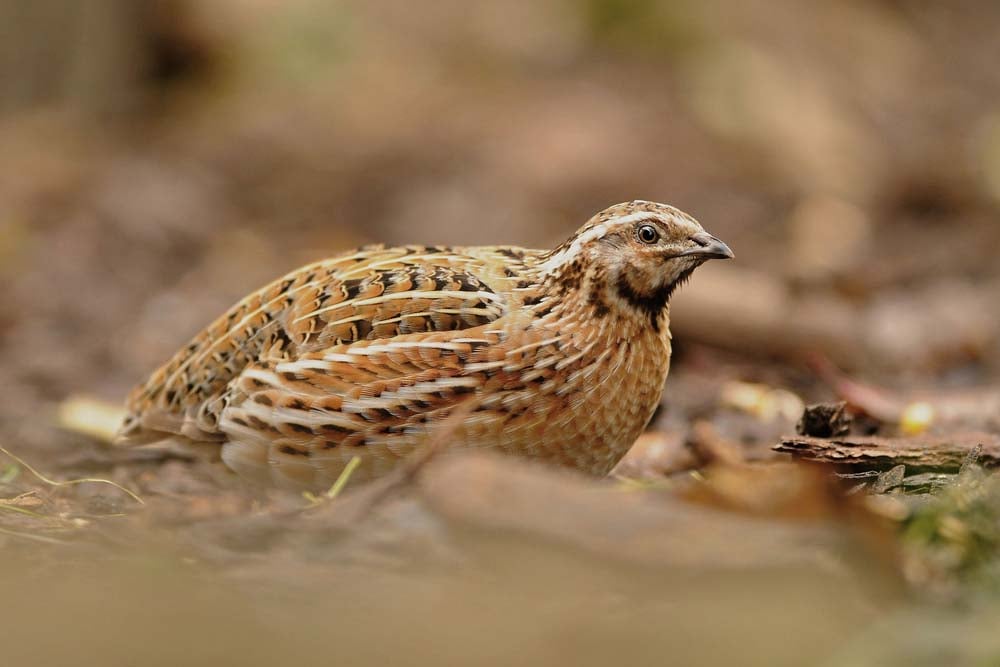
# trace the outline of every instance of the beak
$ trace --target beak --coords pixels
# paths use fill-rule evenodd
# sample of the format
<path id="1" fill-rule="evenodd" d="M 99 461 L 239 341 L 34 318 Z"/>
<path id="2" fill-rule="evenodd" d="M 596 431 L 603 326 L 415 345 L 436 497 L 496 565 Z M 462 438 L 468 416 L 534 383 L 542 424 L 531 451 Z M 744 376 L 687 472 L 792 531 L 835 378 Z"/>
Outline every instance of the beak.
<path id="1" fill-rule="evenodd" d="M 683 255 L 704 257 L 708 259 L 730 259 L 734 257 L 732 250 L 722 241 L 706 232 L 699 232 L 691 237 L 692 242 L 697 246 L 683 253 Z"/>

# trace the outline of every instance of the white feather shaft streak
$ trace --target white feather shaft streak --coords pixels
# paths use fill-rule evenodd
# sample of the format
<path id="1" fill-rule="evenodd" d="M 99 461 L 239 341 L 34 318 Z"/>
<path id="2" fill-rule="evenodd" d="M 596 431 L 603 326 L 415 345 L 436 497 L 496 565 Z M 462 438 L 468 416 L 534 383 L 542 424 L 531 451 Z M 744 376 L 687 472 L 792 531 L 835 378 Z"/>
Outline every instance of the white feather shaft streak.
<path id="1" fill-rule="evenodd" d="M 349 347 L 345 353 L 328 353 L 323 356 L 323 361 L 342 361 L 353 362 L 360 356 L 367 356 L 397 352 L 404 352 L 411 349 L 431 349 L 460 352 L 467 351 L 471 348 L 468 343 L 453 342 L 401 341 L 396 341 L 388 343 L 377 343 L 362 347 Z"/>
<path id="2" fill-rule="evenodd" d="M 380 260 L 367 263 L 339 274 L 338 278 L 347 279 L 360 275 L 365 275 L 373 270 L 400 263 L 413 265 L 428 260 L 428 266 L 433 269 L 435 260 L 442 266 L 458 264 L 470 264 L 479 261 L 474 258 L 452 253 L 408 254 L 401 252 Z"/>
<path id="3" fill-rule="evenodd" d="M 533 365 L 533 369 L 538 370 L 542 370 L 555 365 L 560 361 L 559 355 L 550 355 L 552 356 L 545 357 L 539 360 Z"/>
<path id="4" fill-rule="evenodd" d="M 460 388 L 477 388 L 480 383 L 477 378 L 469 377 L 448 377 L 401 387 L 397 390 L 383 392 L 380 396 L 376 396 L 345 399 L 342 408 L 343 413 L 356 413 L 371 409 L 387 409 L 391 411 L 406 408 L 406 403 L 415 400 L 423 400 L 440 401 L 437 395 L 439 391 Z"/>
<path id="5" fill-rule="evenodd" d="M 507 363 L 503 360 L 498 360 L 500 361 L 472 363 L 468 364 L 465 367 L 466 372 L 474 373 L 502 368 Z"/>
<path id="6" fill-rule="evenodd" d="M 588 354 L 595 345 L 596 341 L 592 341 L 587 344 L 577 353 L 558 361 L 555 366 L 555 370 L 559 371 L 574 364 Z"/>
<path id="7" fill-rule="evenodd" d="M 441 312 L 439 311 L 420 311 L 422 312 L 406 313 L 399 316 L 382 320 L 372 320 L 372 327 L 400 322 L 407 318 L 424 317 L 432 316 L 436 312 Z M 361 319 L 364 319 L 364 316 L 357 316 Z M 337 322 L 332 322 L 331 324 L 337 324 Z"/>
<path id="8" fill-rule="evenodd" d="M 276 365 L 275 369 L 277 373 L 295 373 L 299 374 L 312 371 L 327 372 L 330 370 L 330 361 L 343 361 L 346 359 L 330 359 L 325 357 L 322 359 L 304 359 L 292 362 L 283 362 Z M 345 361 L 353 361 L 354 359 L 348 357 Z"/>
<path id="9" fill-rule="evenodd" d="M 356 315 L 349 317 L 344 318 L 330 322 L 325 325 L 327 327 L 333 327 L 357 321 L 368 319 L 366 315 L 362 314 L 360 315 Z M 380 324 L 377 322 L 373 322 L 373 325 Z M 302 317 L 295 321 L 301 321 Z"/>
<path id="10" fill-rule="evenodd" d="M 482 291 L 440 290 L 441 291 L 407 291 L 385 294 L 373 298 L 347 300 L 313 311 L 294 320 L 295 324 L 302 321 L 333 310 L 349 306 L 354 307 L 372 306 L 395 300 L 411 300 L 421 298 L 433 299 L 452 298 L 466 300 L 470 302 L 478 301 L 492 301 L 502 305 L 502 297 L 493 292 Z"/>
<path id="11" fill-rule="evenodd" d="M 436 309 L 432 312 L 443 314 L 472 315 L 494 316 L 498 314 L 498 309 L 490 308 L 481 308 L 473 307 L 471 308 L 452 308 L 454 309 L 444 308 Z"/>
<path id="12" fill-rule="evenodd" d="M 266 385 L 275 386 L 280 386 L 282 383 L 280 379 L 274 372 L 264 369 L 251 367 L 244 370 L 240 377 L 256 380 Z"/>
<path id="13" fill-rule="evenodd" d="M 383 320 L 373 320 L 371 325 L 376 326 L 400 322 L 408 318 L 423 317 L 427 317 L 439 314 L 478 315 L 494 318 L 500 314 L 500 309 L 494 308 L 474 308 L 458 308 L 454 309 L 444 308 L 438 308 L 428 311 L 424 311 L 413 313 L 406 313 L 396 317 Z M 363 315 L 334 322 L 330 322 L 329 326 L 356 320 L 354 319 L 365 319 Z"/>
<path id="14" fill-rule="evenodd" d="M 271 407 L 249 401 L 241 405 L 240 409 L 245 413 L 272 424 L 285 423 L 291 423 L 300 424 L 311 428 L 329 425 L 356 431 L 365 429 L 366 425 L 344 411 L 310 409 L 304 410 L 282 407 Z"/>
<path id="15" fill-rule="evenodd" d="M 582 368 L 570 374 L 556 392 L 559 395 L 565 395 L 579 390 L 579 382 L 589 382 L 591 376 L 602 368 L 608 356 L 617 350 L 619 354 L 624 354 L 627 349 L 626 345 L 615 348 L 608 347 L 598 357 Z M 587 391 L 591 391 L 599 385 L 593 385 Z"/>
<path id="16" fill-rule="evenodd" d="M 557 336 L 552 338 L 546 339 L 528 344 L 522 346 L 511 350 L 505 355 L 509 357 L 547 345 L 557 343 L 562 341 L 564 337 L 562 336 Z"/>

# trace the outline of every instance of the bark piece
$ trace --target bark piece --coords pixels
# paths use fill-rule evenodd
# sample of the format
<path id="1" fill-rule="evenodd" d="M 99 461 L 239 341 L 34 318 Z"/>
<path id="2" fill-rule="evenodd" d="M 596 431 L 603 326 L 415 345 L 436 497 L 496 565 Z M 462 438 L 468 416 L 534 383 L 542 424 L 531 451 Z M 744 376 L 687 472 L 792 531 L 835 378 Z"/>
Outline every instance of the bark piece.
<path id="1" fill-rule="evenodd" d="M 969 432 L 947 435 L 890 438 L 871 436 L 853 436 L 828 439 L 805 436 L 792 436 L 784 438 L 774 449 L 808 460 L 872 468 L 891 468 L 898 465 L 906 465 L 908 470 L 959 470 L 969 454 L 978 446 L 983 447 L 978 462 L 985 467 L 1000 467 L 1000 436 L 978 432 Z"/>

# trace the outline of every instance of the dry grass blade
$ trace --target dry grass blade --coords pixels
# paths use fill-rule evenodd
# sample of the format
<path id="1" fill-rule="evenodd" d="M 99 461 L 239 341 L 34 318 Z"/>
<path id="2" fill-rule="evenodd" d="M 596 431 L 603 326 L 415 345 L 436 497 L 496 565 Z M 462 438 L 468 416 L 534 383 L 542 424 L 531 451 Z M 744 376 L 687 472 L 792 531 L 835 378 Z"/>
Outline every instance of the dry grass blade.
<path id="1" fill-rule="evenodd" d="M 355 455 L 348 463 L 328 491 L 326 491 L 321 497 L 309 492 L 304 492 L 303 495 L 311 504 L 317 504 L 327 500 L 333 500 L 338 496 L 346 485 L 354 471 L 361 463 L 361 457 Z"/>
<path id="2" fill-rule="evenodd" d="M 327 499 L 331 500 L 337 497 L 345 486 L 353 472 L 361 464 L 361 458 L 358 456 L 354 456 L 347 465 L 338 477 L 336 481 L 326 493 L 325 495 Z"/>
<path id="3" fill-rule="evenodd" d="M 4 528 L 0 528 L 0 535 L 8 535 L 6 536 L 21 538 L 49 544 L 64 545 L 68 543 L 65 541 L 43 535 L 12 530 Z"/>
<path id="4" fill-rule="evenodd" d="M 46 519 L 50 518 L 43 514 L 29 509 L 12 504 L 6 500 L 2 500 L 0 503 L 0 510 L 21 514 L 35 518 Z"/>
<path id="5" fill-rule="evenodd" d="M 109 485 L 121 491 L 140 504 L 145 504 L 141 497 L 134 492 L 115 482 L 110 480 L 99 478 L 80 478 L 69 480 L 60 481 L 54 480 L 44 475 L 34 468 L 21 458 L 11 452 L 4 447 L 0 447 L 0 451 L 28 471 L 45 484 L 56 487 L 69 486 L 85 483 L 96 483 Z"/>

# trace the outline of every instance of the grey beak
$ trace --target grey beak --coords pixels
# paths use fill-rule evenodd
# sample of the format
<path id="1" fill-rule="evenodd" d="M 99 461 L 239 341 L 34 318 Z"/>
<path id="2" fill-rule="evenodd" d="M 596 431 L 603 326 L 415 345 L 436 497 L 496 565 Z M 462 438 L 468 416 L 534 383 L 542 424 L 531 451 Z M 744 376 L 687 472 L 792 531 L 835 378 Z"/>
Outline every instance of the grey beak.
<path id="1" fill-rule="evenodd" d="M 699 232 L 691 237 L 692 242 L 696 244 L 695 247 L 683 253 L 685 255 L 690 255 L 703 257 L 711 259 L 730 259 L 734 257 L 732 250 L 722 241 L 706 232 Z"/>

